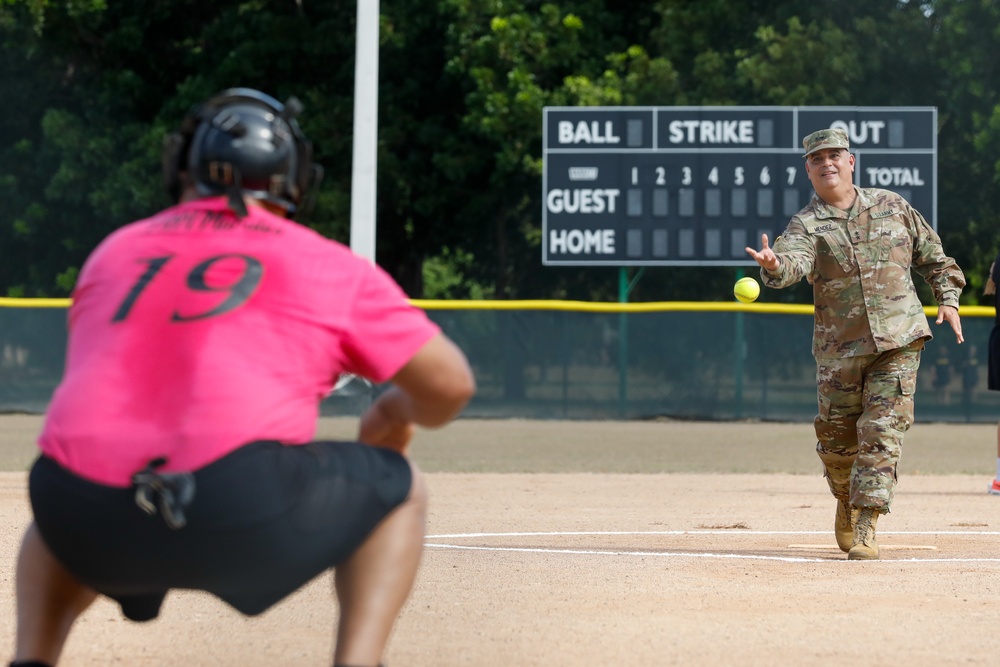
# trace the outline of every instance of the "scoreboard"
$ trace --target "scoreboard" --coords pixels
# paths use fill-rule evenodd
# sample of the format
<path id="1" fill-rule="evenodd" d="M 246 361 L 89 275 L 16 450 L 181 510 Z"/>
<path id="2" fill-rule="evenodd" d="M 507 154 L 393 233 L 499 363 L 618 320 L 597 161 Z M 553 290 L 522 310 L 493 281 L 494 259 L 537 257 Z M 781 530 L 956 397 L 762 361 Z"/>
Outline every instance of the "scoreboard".
<path id="1" fill-rule="evenodd" d="M 857 186 L 891 189 L 905 198 L 937 229 L 936 210 L 937 120 L 935 107 L 545 107 L 543 131 L 543 265 L 754 265 L 744 247 L 759 247 L 762 232 L 772 241 L 814 194 L 804 168 L 802 138 L 815 130 L 834 127 L 847 131 L 856 160 L 854 179 Z"/>

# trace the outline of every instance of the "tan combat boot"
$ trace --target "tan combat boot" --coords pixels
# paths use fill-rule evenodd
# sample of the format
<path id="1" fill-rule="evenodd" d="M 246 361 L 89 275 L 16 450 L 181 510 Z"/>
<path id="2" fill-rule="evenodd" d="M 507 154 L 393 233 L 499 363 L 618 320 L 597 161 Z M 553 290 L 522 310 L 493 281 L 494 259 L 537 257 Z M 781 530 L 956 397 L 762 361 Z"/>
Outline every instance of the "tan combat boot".
<path id="1" fill-rule="evenodd" d="M 848 560 L 879 560 L 879 550 L 875 535 L 876 526 L 880 513 L 878 509 L 870 508 L 862 508 L 858 514 L 855 526 L 853 544 L 848 553 Z"/>
<path id="2" fill-rule="evenodd" d="M 837 543 L 840 549 L 845 552 L 849 552 L 854 542 L 854 526 L 857 518 L 858 510 L 851 506 L 848 500 L 838 500 L 837 509 L 835 519 L 835 534 Z"/>

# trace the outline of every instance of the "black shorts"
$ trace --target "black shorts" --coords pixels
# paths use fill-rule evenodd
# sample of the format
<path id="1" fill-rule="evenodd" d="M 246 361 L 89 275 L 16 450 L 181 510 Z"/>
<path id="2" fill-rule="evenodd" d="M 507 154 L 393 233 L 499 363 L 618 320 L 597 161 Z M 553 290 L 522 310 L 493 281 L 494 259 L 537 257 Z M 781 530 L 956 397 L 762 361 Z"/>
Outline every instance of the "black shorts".
<path id="1" fill-rule="evenodd" d="M 987 387 L 991 390 L 1000 390 L 1000 326 L 994 326 L 991 330 L 988 343 L 988 378 Z"/>
<path id="2" fill-rule="evenodd" d="M 408 460 L 394 451 L 345 442 L 318 442 L 300 446 L 285 446 L 275 442 L 257 442 L 248 445 L 195 472 L 195 496 L 185 513 L 187 522 L 181 529 L 169 528 L 160 513 L 149 515 L 137 506 L 135 489 L 104 486 L 80 478 L 44 455 L 34 463 L 28 479 L 33 514 L 41 536 L 57 559 L 80 581 L 119 603 L 125 616 L 136 621 L 155 619 L 167 592 L 172 588 L 201 590 L 212 593 L 246 615 L 259 614 L 328 569 L 350 556 L 381 520 L 406 499 L 412 482 Z"/>

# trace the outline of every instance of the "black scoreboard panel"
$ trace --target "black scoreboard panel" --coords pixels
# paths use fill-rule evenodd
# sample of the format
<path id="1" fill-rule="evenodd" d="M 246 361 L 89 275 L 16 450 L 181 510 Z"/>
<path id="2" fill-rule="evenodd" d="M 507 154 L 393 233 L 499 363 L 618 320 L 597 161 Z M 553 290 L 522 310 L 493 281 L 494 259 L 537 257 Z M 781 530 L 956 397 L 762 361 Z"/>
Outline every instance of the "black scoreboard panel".
<path id="1" fill-rule="evenodd" d="M 759 245 L 762 233 L 773 239 L 814 194 L 804 169 L 800 137 L 823 127 L 841 127 L 850 134 L 856 159 L 855 183 L 863 187 L 884 187 L 902 194 L 936 227 L 936 109 L 930 108 L 733 107 L 575 108 L 546 108 L 543 190 L 543 263 L 549 265 L 753 265 L 744 248 Z"/>

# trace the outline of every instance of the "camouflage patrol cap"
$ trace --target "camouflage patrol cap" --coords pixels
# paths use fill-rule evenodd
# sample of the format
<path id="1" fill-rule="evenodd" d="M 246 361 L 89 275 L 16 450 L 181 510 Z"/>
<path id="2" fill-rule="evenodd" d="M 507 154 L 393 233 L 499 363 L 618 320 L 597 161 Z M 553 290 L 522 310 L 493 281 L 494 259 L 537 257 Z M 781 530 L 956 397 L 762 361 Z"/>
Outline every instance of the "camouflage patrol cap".
<path id="1" fill-rule="evenodd" d="M 807 157 L 812 153 L 821 149 L 836 148 L 844 149 L 849 151 L 850 147 L 847 134 L 843 129 L 835 128 L 830 128 L 817 131 L 810 134 L 803 139 L 803 144 L 805 151 L 803 157 Z"/>

